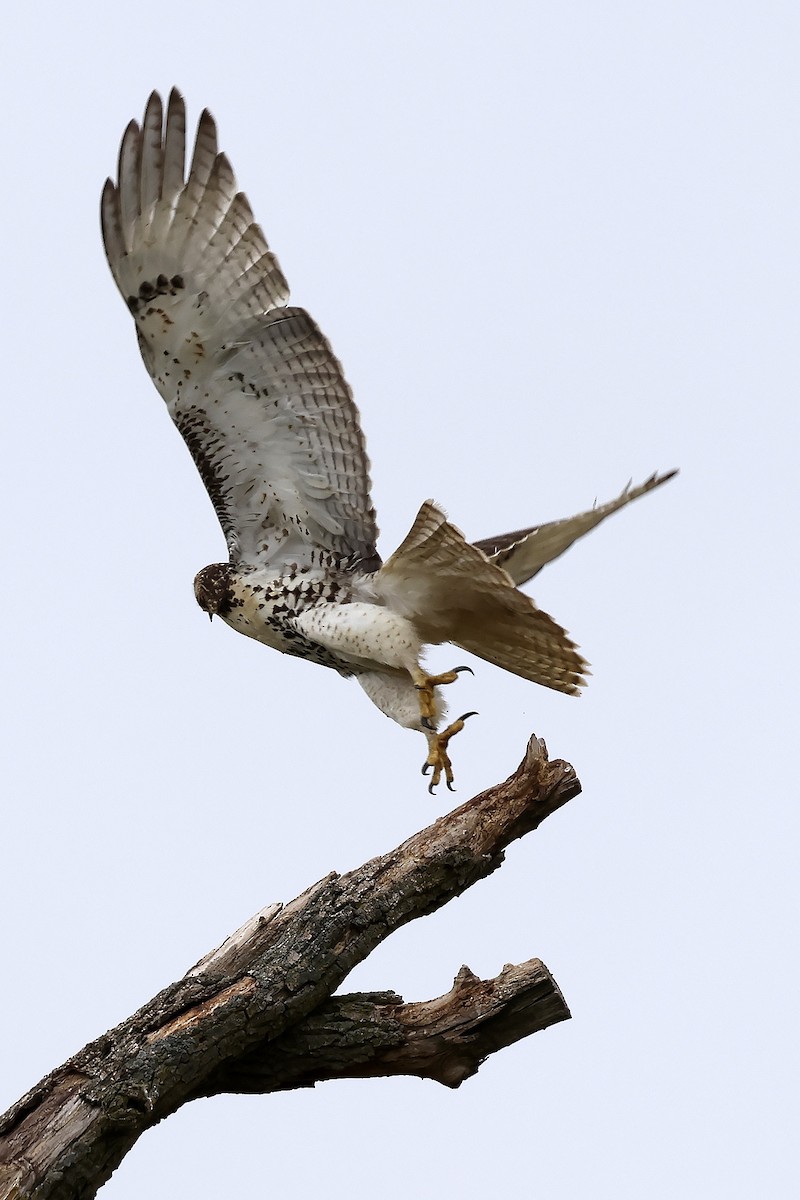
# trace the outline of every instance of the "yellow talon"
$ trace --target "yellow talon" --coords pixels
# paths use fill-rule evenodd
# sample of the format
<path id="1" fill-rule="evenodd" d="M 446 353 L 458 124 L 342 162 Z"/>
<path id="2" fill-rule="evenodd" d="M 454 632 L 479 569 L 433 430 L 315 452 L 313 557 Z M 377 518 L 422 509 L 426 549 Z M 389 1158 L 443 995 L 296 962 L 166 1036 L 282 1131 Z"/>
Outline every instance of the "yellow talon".
<path id="1" fill-rule="evenodd" d="M 460 673 L 467 671 L 472 674 L 472 668 L 465 666 L 461 666 L 444 673 L 436 675 L 428 675 L 420 668 L 414 675 L 414 683 L 419 695 L 419 702 L 421 722 L 425 729 L 434 731 L 436 722 L 435 687 L 452 683 L 456 681 Z"/>
<path id="2" fill-rule="evenodd" d="M 448 789 L 452 791 L 454 778 L 451 762 L 446 747 L 452 737 L 463 729 L 466 720 L 477 713 L 473 712 L 468 712 L 452 723 L 440 733 L 432 732 L 428 733 L 429 747 L 429 753 L 425 763 L 422 768 L 422 774 L 426 776 L 432 767 L 433 773 L 427 789 L 431 795 L 440 782 L 443 770 Z"/>

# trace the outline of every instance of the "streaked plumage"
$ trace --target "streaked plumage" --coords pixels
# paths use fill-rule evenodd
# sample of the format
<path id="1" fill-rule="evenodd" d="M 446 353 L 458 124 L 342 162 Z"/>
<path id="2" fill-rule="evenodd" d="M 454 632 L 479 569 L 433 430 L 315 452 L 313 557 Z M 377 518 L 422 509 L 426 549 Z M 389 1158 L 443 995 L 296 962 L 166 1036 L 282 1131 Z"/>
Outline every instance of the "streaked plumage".
<path id="1" fill-rule="evenodd" d="M 122 139 L 117 183 L 106 181 L 101 208 L 104 245 L 114 278 L 134 318 L 142 357 L 198 467 L 225 533 L 230 561 L 200 571 L 194 585 L 200 607 L 258 641 L 356 677 L 375 704 L 399 723 L 426 734 L 433 787 L 443 770 L 449 785 L 452 779 L 446 744 L 463 720 L 437 733 L 444 710 L 437 688 L 456 676 L 427 677 L 420 664 L 425 644 L 451 642 L 522 677 L 567 693 L 576 693 L 587 666 L 564 630 L 517 588 L 611 513 L 670 478 L 656 475 L 612 502 L 572 518 L 469 544 L 431 500 L 424 503 L 405 541 L 382 566 L 364 441 L 353 397 L 330 346 L 305 310 L 288 306 L 289 288 L 225 156 L 218 152 L 215 123 L 207 110 L 201 115 L 188 177 L 185 172 L 186 124 L 183 98 L 173 89 L 165 117 L 160 96 L 151 94 L 141 127 L 131 121 Z"/>

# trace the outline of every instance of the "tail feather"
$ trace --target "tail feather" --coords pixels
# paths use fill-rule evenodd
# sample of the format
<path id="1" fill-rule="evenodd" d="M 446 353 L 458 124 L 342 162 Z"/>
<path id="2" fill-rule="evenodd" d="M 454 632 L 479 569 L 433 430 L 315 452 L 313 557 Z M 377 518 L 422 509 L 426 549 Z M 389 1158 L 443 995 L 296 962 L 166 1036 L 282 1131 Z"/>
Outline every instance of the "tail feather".
<path id="1" fill-rule="evenodd" d="M 404 542 L 373 578 L 373 588 L 396 612 L 410 620 L 425 643 L 451 642 L 504 669 L 542 685 L 574 695 L 585 682 L 586 663 L 564 629 L 512 584 L 507 573 L 488 559 L 481 549 L 469 543 L 432 502 L 425 502 Z"/>
<path id="2" fill-rule="evenodd" d="M 475 635 L 469 630 L 457 630 L 452 642 L 505 670 L 549 688 L 576 696 L 587 683 L 588 664 L 564 629 L 528 597 L 517 593 L 527 604 L 519 606 L 513 625 L 491 618 L 496 615 L 487 611 L 488 620 Z"/>

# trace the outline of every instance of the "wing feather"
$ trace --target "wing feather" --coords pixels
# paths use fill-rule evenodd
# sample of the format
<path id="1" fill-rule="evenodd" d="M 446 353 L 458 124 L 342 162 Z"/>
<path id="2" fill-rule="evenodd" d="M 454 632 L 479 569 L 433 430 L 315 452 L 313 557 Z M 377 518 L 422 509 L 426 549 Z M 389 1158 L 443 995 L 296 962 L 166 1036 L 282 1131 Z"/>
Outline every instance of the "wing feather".
<path id="1" fill-rule="evenodd" d="M 370 497 L 369 466 L 356 406 L 330 345 L 305 310 L 286 307 L 290 292 L 278 263 L 235 180 L 229 161 L 218 149 L 215 121 L 206 110 L 200 117 L 189 173 L 185 175 L 186 135 L 185 107 L 180 93 L 172 89 L 165 116 L 159 95 L 150 96 L 141 127 L 132 121 L 121 139 L 117 184 L 107 181 L 100 204 L 104 244 L 113 276 L 134 317 L 143 360 L 192 454 L 218 514 L 233 561 L 307 561 L 320 550 L 375 570 L 380 561 L 375 547 L 377 529 Z"/>
<path id="2" fill-rule="evenodd" d="M 205 200 L 205 207 L 213 206 L 216 200 L 216 195 L 213 189 L 207 190 L 218 153 L 216 125 L 207 108 L 202 113 L 199 121 L 189 173 L 186 184 L 180 194 L 174 221 L 177 230 L 184 233 L 188 239 L 202 202 Z"/>
<path id="3" fill-rule="evenodd" d="M 577 540 L 593 529 L 609 516 L 672 478 L 678 472 L 674 470 L 660 475 L 655 473 L 641 485 L 634 487 L 628 485 L 616 499 L 572 517 L 481 540 L 473 544 L 493 562 L 505 570 L 517 586 L 531 579 L 546 565 L 561 555 Z"/>
<path id="4" fill-rule="evenodd" d="M 105 184 L 102 195 L 101 204 L 101 222 L 104 244 L 107 256 L 110 260 L 119 261 L 127 254 L 122 227 L 120 207 L 119 192 L 109 178 Z"/>
<path id="5" fill-rule="evenodd" d="M 131 250 L 139 209 L 139 185 L 141 166 L 141 138 L 139 128 L 135 121 L 131 121 L 126 128 L 121 142 L 118 166 L 120 217 L 127 250 Z"/>
<path id="6" fill-rule="evenodd" d="M 237 193 L 232 200 L 224 218 L 208 246 L 208 254 L 223 262 L 235 253 L 237 248 L 246 236 L 250 238 L 253 245 L 260 247 L 254 254 L 252 261 L 256 261 L 267 250 L 261 231 L 256 227 L 257 236 L 253 232 L 253 215 L 246 198 L 242 193 Z M 232 263 L 236 260 L 231 258 Z"/>
<path id="7" fill-rule="evenodd" d="M 169 97 L 166 123 L 163 140 L 164 156 L 162 199 L 168 199 L 171 203 L 176 200 L 183 188 L 186 151 L 186 123 L 185 104 L 182 96 L 178 90 L 173 88 Z"/>
<path id="8" fill-rule="evenodd" d="M 148 102 L 144 117 L 142 131 L 142 157 L 139 204 L 143 223 L 151 223 L 156 204 L 161 199 L 163 177 L 164 157 L 161 133 L 163 120 L 163 107 L 160 96 L 153 92 Z"/>

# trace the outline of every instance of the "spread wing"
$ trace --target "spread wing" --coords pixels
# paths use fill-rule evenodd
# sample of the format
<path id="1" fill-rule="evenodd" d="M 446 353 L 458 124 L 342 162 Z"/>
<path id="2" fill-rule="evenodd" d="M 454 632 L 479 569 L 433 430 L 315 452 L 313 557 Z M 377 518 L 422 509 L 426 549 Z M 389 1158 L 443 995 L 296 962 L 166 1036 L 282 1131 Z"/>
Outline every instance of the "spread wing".
<path id="1" fill-rule="evenodd" d="M 104 245 L 113 276 L 134 318 L 143 360 L 192 454 L 222 525 L 232 562 L 309 561 L 315 549 L 377 568 L 375 513 L 370 500 L 369 466 L 358 413 L 340 366 L 324 336 L 304 309 L 288 307 L 289 289 L 226 159 L 218 150 L 215 122 L 206 110 L 201 116 L 189 173 L 185 179 L 185 106 L 180 93 L 172 90 L 164 122 L 161 97 L 151 94 L 141 127 L 131 121 L 121 143 L 117 184 L 108 179 L 103 192 L 101 210 Z"/>
<path id="2" fill-rule="evenodd" d="M 634 487 L 628 485 L 616 499 L 572 517 L 482 540 L 474 543 L 491 561 L 504 569 L 517 586 L 531 579 L 546 565 L 562 554 L 576 541 L 618 510 L 672 478 L 678 471 L 673 470 L 661 475 L 654 474 L 641 485 Z"/>

